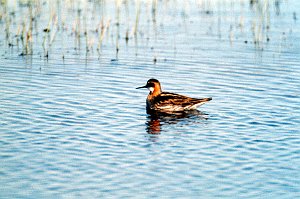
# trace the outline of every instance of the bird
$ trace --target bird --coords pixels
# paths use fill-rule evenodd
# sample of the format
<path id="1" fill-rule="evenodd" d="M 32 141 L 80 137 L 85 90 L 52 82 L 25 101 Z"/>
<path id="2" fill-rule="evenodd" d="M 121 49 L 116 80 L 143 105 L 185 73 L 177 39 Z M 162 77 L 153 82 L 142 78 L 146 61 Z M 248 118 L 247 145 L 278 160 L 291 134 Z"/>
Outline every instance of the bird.
<path id="1" fill-rule="evenodd" d="M 147 113 L 159 112 L 166 113 L 171 113 L 189 111 L 194 110 L 198 107 L 211 100 L 213 99 L 211 97 L 207 98 L 194 98 L 174 93 L 168 92 L 163 92 L 161 86 L 160 82 L 156 79 L 152 78 L 147 81 L 147 82 L 145 86 L 137 87 L 136 89 L 146 88 L 150 91 L 147 97 L 146 102 L 146 107 Z"/>

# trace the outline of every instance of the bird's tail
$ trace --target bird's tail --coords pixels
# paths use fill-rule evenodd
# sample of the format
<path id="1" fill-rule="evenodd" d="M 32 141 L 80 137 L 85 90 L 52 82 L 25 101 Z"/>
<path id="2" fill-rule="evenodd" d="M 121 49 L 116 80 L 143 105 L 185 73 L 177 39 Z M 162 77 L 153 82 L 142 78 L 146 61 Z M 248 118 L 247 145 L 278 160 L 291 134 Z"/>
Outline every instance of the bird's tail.
<path id="1" fill-rule="evenodd" d="M 186 106 L 186 110 L 191 110 L 195 109 L 200 106 L 206 103 L 207 102 L 212 100 L 211 96 L 210 98 L 195 99 L 193 100 L 193 104 L 187 107 Z"/>

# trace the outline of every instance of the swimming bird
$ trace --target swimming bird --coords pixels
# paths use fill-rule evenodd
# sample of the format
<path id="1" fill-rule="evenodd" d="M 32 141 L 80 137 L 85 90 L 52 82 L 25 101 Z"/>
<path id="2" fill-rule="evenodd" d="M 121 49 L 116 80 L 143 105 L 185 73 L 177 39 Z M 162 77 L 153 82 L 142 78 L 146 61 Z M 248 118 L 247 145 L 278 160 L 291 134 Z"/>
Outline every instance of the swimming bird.
<path id="1" fill-rule="evenodd" d="M 137 87 L 136 89 L 146 88 L 150 91 L 147 97 L 146 101 L 146 105 L 147 113 L 158 112 L 170 113 L 177 112 L 181 112 L 185 111 L 194 110 L 198 107 L 211 100 L 213 99 L 211 98 L 203 98 L 201 99 L 188 97 L 183 95 L 168 92 L 164 92 L 162 91 L 160 82 L 156 79 L 149 79 L 146 84 L 145 86 Z"/>

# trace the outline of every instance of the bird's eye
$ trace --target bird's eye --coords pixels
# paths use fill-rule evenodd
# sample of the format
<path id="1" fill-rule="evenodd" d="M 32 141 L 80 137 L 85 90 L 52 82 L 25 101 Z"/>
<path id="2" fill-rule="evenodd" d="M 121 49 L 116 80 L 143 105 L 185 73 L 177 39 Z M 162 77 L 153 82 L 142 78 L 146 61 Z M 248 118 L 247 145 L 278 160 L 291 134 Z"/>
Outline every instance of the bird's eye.
<path id="1" fill-rule="evenodd" d="M 154 83 L 150 83 L 149 81 L 148 86 L 150 87 L 154 87 L 155 86 Z"/>

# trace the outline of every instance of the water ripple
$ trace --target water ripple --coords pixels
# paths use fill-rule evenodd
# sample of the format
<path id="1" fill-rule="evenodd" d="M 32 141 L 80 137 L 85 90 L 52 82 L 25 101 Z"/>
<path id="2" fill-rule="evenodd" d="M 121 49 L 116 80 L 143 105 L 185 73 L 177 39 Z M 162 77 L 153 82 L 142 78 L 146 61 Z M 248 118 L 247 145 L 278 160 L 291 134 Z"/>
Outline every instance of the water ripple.
<path id="1" fill-rule="evenodd" d="M 238 39 L 244 38 L 239 33 L 232 44 L 224 35 L 223 28 L 227 33 L 230 26 L 228 17 L 221 25 L 221 38 L 213 37 L 206 33 L 207 29 L 217 29 L 210 22 L 217 24 L 218 19 L 213 15 L 205 14 L 204 18 L 193 18 L 194 25 L 187 30 L 183 30 L 184 24 L 178 30 L 173 23 L 161 27 L 162 33 L 157 35 L 157 40 L 140 38 L 138 48 L 132 43 L 120 50 L 117 59 L 114 45 L 103 46 L 102 56 L 67 53 L 63 61 L 59 52 L 54 50 L 48 60 L 33 55 L 32 59 L 24 57 L 13 57 L 0 60 L 0 118 L 0 158 L 1 162 L 0 175 L 0 198 L 38 198 L 59 197 L 116 198 L 150 197 L 179 198 L 272 198 L 297 198 L 299 191 L 300 140 L 298 128 L 300 123 L 299 98 L 300 72 L 297 42 L 300 38 L 292 35 L 295 45 L 280 53 L 278 49 L 278 42 L 270 43 L 264 50 L 257 52 Z M 145 114 L 145 101 L 148 91 L 134 89 L 144 84 L 152 76 L 161 81 L 164 90 L 175 92 L 195 97 L 213 97 L 212 101 L 199 108 L 201 111 L 179 116 L 172 115 L 153 118 Z M 170 31 L 174 31 L 172 41 L 168 36 Z M 276 24 L 281 27 L 283 22 L 276 19 Z M 172 15 L 167 15 L 165 20 L 169 19 Z M 120 47 L 126 44 L 120 41 Z M 158 58 L 155 65 L 153 58 Z"/>

